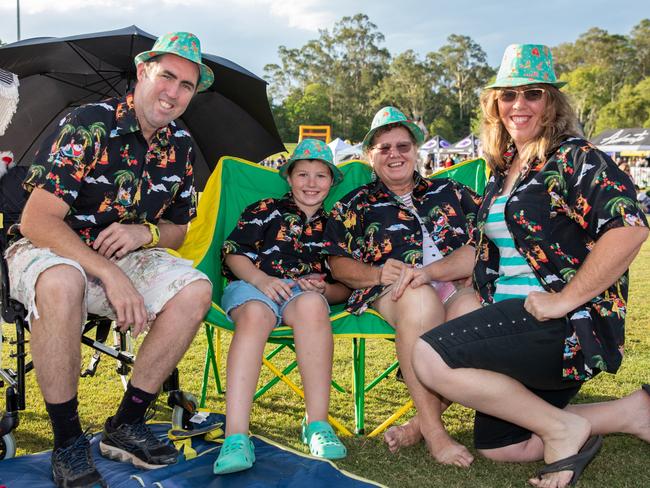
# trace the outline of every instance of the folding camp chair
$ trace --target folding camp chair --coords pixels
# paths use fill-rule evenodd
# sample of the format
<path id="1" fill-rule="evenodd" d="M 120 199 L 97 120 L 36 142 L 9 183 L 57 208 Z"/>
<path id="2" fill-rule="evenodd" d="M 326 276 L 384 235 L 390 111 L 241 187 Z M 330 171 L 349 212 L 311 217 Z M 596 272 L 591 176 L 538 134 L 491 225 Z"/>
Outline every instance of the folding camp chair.
<path id="1" fill-rule="evenodd" d="M 213 283 L 213 304 L 205 319 L 205 327 L 207 342 L 200 406 L 204 407 L 211 373 L 218 393 L 224 393 L 219 370 L 221 352 L 220 331 L 235 329 L 219 306 L 225 282 L 221 274 L 221 245 L 235 225 L 243 209 L 250 204 L 263 198 L 283 196 L 289 187 L 276 171 L 241 159 L 225 157 L 220 160 L 207 184 L 199 202 L 198 217 L 192 224 L 184 245 L 179 251 L 182 256 L 192 260 L 195 266 L 209 276 Z M 353 395 L 355 411 L 355 432 L 363 435 L 365 427 L 365 394 L 399 366 L 395 360 L 383 373 L 366 384 L 365 359 L 366 339 L 394 339 L 394 331 L 379 314 L 371 310 L 359 316 L 352 315 L 344 311 L 344 305 L 332 307 L 331 317 L 332 329 L 335 338 L 350 338 L 352 342 Z M 301 397 L 303 393 L 287 375 L 297 366 L 295 360 L 281 370 L 270 361 L 283 349 L 293 349 L 292 328 L 281 326 L 273 331 L 268 342 L 278 346 L 263 358 L 263 364 L 276 376 L 254 394 L 256 399 L 280 381 L 285 383 Z M 323 205 L 329 210 L 336 201 L 353 189 L 370 181 L 371 169 L 367 163 L 360 161 L 350 161 L 339 166 L 345 177 L 342 183 L 332 189 Z M 477 171 L 478 162 L 471 165 L 455 165 L 459 180 L 482 191 L 485 181 L 484 171 Z M 412 407 L 411 400 L 368 435 L 372 436 L 378 434 Z M 347 429 L 334 419 L 333 423 L 342 433 L 350 433 Z M 334 389 L 344 391 L 339 385 L 333 382 Z"/>

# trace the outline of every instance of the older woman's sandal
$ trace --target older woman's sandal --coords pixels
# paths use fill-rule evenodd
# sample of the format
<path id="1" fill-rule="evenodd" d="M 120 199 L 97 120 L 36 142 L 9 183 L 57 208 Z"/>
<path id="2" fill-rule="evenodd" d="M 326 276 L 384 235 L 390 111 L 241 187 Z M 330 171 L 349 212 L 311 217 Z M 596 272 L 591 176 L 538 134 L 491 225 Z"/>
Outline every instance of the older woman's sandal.
<path id="1" fill-rule="evenodd" d="M 602 445 L 603 437 L 599 435 L 590 437 L 585 443 L 577 454 L 547 465 L 538 471 L 537 476 L 540 480 L 543 475 L 563 471 L 572 471 L 573 475 L 569 484 L 573 487 L 586 467 L 593 459 L 600 449 Z"/>
<path id="2" fill-rule="evenodd" d="M 303 443 L 308 445 L 313 456 L 329 459 L 343 459 L 347 454 L 347 450 L 336 435 L 328 422 L 324 421 L 316 421 L 312 422 L 307 425 L 303 418 L 302 427 L 302 439 Z"/>
<path id="3" fill-rule="evenodd" d="M 216 474 L 227 474 L 245 470 L 251 468 L 255 460 L 254 447 L 252 442 L 246 434 L 239 433 L 227 436 L 220 450 L 219 455 L 214 464 L 213 471 Z"/>

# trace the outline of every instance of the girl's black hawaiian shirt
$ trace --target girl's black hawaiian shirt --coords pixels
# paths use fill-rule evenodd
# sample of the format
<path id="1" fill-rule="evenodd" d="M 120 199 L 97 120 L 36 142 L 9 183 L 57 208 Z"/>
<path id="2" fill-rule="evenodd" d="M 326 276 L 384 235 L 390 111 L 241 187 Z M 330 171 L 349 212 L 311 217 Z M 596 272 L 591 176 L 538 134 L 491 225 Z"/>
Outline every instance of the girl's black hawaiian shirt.
<path id="1" fill-rule="evenodd" d="M 551 154 L 546 163 L 533 162 L 529 171 L 517 181 L 505 208 L 506 222 L 519 251 L 525 258 L 546 290 L 550 292 L 559 292 L 576 273 L 599 237 L 609 229 L 624 226 L 647 226 L 645 215 L 637 205 L 634 186 L 628 176 L 618 168 L 610 158 L 585 140 L 573 138 L 567 140 Z M 615 372 L 621 364 L 624 339 L 624 323 L 628 290 L 628 274 L 626 271 L 612 286 L 583 306 L 568 314 L 563 362 L 563 378 L 582 380 L 590 378 L 599 370 Z M 504 174 L 494 174 L 489 180 L 483 202 L 477 217 L 479 235 L 474 280 L 483 302 L 492 303 L 499 266 L 498 248 L 483 234 L 490 206 L 503 186 Z M 506 159 L 511 161 L 515 154 L 514 145 L 506 154 Z"/>
<path id="2" fill-rule="evenodd" d="M 71 208 L 64 220 L 88 245 L 92 245 L 100 231 L 115 221 L 128 224 L 147 222 L 156 223 L 162 218 L 179 225 L 188 223 L 196 213 L 196 194 L 193 175 L 194 154 L 190 134 L 172 123 L 157 130 L 150 144 L 145 141 L 136 117 L 132 92 L 123 97 L 81 106 L 62 119 L 56 131 L 45 139 L 25 180 L 25 189 L 42 188 L 63 200 Z"/>
<path id="3" fill-rule="evenodd" d="M 416 266 L 421 265 L 423 257 L 423 239 L 421 225 L 412 213 L 379 179 L 347 194 L 332 209 L 325 234 L 325 254 L 350 258 L 379 267 L 391 258 Z M 464 245 L 474 245 L 473 235 L 475 215 L 481 200 L 473 191 L 453 180 L 444 178 L 429 180 L 414 172 L 413 203 L 428 232 L 444 257 Z M 384 285 L 377 285 L 372 287 L 355 290 L 349 298 L 347 310 L 356 314 L 363 313 L 383 291 Z"/>
<path id="4" fill-rule="evenodd" d="M 270 276 L 293 279 L 312 273 L 328 273 L 322 254 L 324 229 L 327 221 L 327 213 L 321 208 L 308 220 L 304 212 L 294 203 L 293 196 L 289 193 L 280 199 L 265 199 L 248 206 L 243 212 L 236 226 L 222 245 L 222 260 L 228 254 L 245 255 L 261 270 Z M 230 280 L 238 279 L 223 262 L 224 275 Z"/>

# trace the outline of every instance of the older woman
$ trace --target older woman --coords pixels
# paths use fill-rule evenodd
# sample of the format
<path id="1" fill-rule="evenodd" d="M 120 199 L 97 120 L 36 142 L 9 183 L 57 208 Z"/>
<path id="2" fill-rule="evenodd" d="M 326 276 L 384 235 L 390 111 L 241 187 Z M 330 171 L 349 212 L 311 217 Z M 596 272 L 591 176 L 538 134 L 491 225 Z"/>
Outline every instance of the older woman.
<path id="1" fill-rule="evenodd" d="M 446 401 L 426 390 L 416 379 L 411 362 L 411 353 L 414 343 L 423 332 L 443 322 L 446 316 L 454 317 L 466 312 L 465 302 L 476 302 L 473 290 L 457 286 L 453 281 L 468 277 L 472 272 L 474 251 L 471 222 L 479 201 L 478 197 L 460 184 L 448 179 L 428 181 L 415 172 L 417 146 L 423 139 L 421 130 L 394 107 L 385 107 L 377 113 L 363 143 L 377 180 L 348 194 L 333 208 L 325 233 L 325 253 L 330 254 L 329 262 L 334 278 L 355 289 L 348 302 L 348 311 L 358 314 L 371 307 L 378 311 L 396 330 L 396 349 L 405 381 L 418 411 L 418 420 L 393 430 L 385 435 L 391 450 L 416 442 L 424 436 L 430 452 L 439 462 L 467 467 L 474 459 L 467 449 L 453 440 L 444 429 L 440 417 L 447 405 Z"/>
<path id="2" fill-rule="evenodd" d="M 414 366 L 419 381 L 449 399 L 476 409 L 475 446 L 488 458 L 503 461 L 530 461 L 544 459 L 547 464 L 530 483 L 536 486 L 555 488 L 573 484 L 601 446 L 601 433 L 626 432 L 650 441 L 650 396 L 641 390 L 613 402 L 566 406 L 585 381 L 602 371 L 616 372 L 622 361 L 628 280 L 627 269 L 649 233 L 645 217 L 635 204 L 634 188 L 629 178 L 603 153 L 581 138 L 576 118 L 553 72 L 551 53 L 545 45 L 509 45 L 496 79 L 480 97 L 484 114 L 482 144 L 492 173 L 477 220 L 480 235 L 474 281 L 485 307 L 429 331 L 415 345 Z"/>

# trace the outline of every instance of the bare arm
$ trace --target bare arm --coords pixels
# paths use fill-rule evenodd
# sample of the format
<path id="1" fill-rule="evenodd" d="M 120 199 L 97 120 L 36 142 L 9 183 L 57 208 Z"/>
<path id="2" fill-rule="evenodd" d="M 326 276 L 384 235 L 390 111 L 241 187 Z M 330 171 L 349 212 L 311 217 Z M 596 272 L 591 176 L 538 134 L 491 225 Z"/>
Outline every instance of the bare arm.
<path id="1" fill-rule="evenodd" d="M 120 258 L 132 251 L 136 250 L 152 242 L 153 237 L 148 226 L 141 224 L 124 224 L 115 222 L 100 232 L 97 238 L 93 244 L 93 248 L 103 256 L 109 259 L 113 257 Z M 160 233 L 160 238 L 156 247 L 176 249 L 182 244 L 186 234 L 187 225 L 174 224 L 170 222 L 162 221 L 157 225 Z"/>
<path id="2" fill-rule="evenodd" d="M 263 271 L 257 268 L 251 260 L 247 256 L 232 254 L 228 254 L 225 259 L 225 263 L 236 277 L 251 284 L 257 288 L 263 293 L 276 302 L 279 303 L 284 299 L 290 298 L 292 294 L 291 285 L 278 278 L 270 276 Z"/>
<path id="3" fill-rule="evenodd" d="M 122 331 L 132 326 L 134 337 L 138 335 L 147 324 L 147 315 L 142 296 L 133 286 L 129 278 L 110 260 L 86 246 L 79 237 L 63 220 L 70 207 L 59 198 L 45 190 L 36 188 L 29 197 L 21 219 L 21 233 L 37 246 L 50 249 L 60 256 L 72 259 L 79 263 L 87 274 L 99 278 L 105 286 L 107 296 L 116 313 L 118 326 Z"/>
<path id="4" fill-rule="evenodd" d="M 451 253 L 447 256 L 426 266 L 422 269 L 426 271 L 429 280 L 444 281 L 452 281 L 466 278 L 472 275 L 475 258 L 475 248 L 470 245 L 464 245 Z"/>
<path id="5" fill-rule="evenodd" d="M 353 289 L 367 288 L 378 285 L 389 285 L 398 281 L 401 275 L 402 270 L 410 267 L 406 263 L 390 258 L 381 266 L 373 266 L 363 263 L 351 258 L 339 256 L 329 256 L 329 264 L 334 278 L 344 284 Z"/>
<path id="6" fill-rule="evenodd" d="M 547 320 L 564 316 L 571 311 L 588 302 L 612 285 L 629 267 L 648 235 L 649 231 L 646 227 L 620 227 L 609 230 L 597 240 L 595 245 L 575 275 L 562 291 L 556 294 L 544 292 L 532 292 L 527 298 L 524 305 L 527 311 L 539 320 Z"/>

